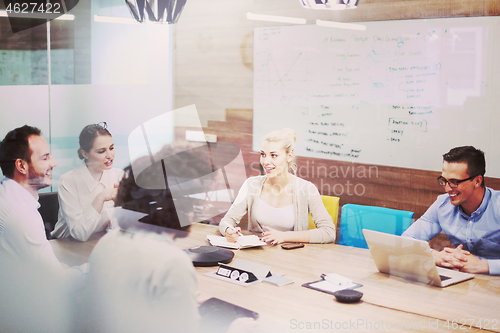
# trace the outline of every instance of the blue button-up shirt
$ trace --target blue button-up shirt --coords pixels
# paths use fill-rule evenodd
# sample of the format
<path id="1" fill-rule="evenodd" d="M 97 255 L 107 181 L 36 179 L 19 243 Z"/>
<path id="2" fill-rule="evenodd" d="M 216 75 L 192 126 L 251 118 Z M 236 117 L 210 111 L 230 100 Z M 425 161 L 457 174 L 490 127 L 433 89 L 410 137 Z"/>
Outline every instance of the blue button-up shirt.
<path id="1" fill-rule="evenodd" d="M 452 205 L 449 198 L 448 194 L 440 195 L 421 218 L 420 218 L 407 229 L 403 235 L 404 236 L 427 241 L 433 238 L 443 230 L 455 247 L 462 244 L 464 249 L 482 259 L 488 259 L 489 273 L 492 275 L 500 275 L 500 191 L 496 191 L 489 188 L 485 188 L 485 193 L 480 207 L 469 216 L 463 212 L 461 207 Z"/>

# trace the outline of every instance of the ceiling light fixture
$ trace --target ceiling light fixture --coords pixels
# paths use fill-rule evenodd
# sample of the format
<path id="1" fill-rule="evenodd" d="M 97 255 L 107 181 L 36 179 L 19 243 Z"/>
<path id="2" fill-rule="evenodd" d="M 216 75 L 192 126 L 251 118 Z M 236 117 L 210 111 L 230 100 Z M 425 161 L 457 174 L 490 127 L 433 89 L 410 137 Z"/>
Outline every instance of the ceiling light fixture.
<path id="1" fill-rule="evenodd" d="M 132 16 L 136 21 L 142 23 L 147 21 L 161 23 L 176 24 L 187 0 L 124 0 Z"/>

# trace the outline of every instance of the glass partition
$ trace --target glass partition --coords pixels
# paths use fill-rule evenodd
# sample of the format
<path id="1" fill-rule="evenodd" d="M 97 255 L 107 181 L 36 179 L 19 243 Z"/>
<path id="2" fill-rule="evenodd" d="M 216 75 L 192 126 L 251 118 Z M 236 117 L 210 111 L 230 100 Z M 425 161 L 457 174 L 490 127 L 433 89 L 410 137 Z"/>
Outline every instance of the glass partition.
<path id="1" fill-rule="evenodd" d="M 58 160 L 58 166 L 53 170 L 54 185 L 44 191 L 57 191 L 57 181 L 61 175 L 82 163 L 77 156 L 79 134 L 83 127 L 91 123 L 106 122 L 114 140 L 116 151 L 114 166 L 122 169 L 130 163 L 128 152 L 128 135 L 137 127 L 151 119 L 172 110 L 173 102 L 172 85 L 171 26 L 164 24 L 141 24 L 132 20 L 124 1 L 106 0 L 79 1 L 70 12 L 71 16 L 64 19 L 57 19 L 30 29 L 13 33 L 8 18 L 0 17 L 0 97 L 2 101 L 2 120 L 0 124 L 0 137 L 4 137 L 9 130 L 27 124 L 40 128 L 51 147 L 53 156 Z M 165 143 L 173 140 L 173 117 L 172 124 L 165 124 Z"/>

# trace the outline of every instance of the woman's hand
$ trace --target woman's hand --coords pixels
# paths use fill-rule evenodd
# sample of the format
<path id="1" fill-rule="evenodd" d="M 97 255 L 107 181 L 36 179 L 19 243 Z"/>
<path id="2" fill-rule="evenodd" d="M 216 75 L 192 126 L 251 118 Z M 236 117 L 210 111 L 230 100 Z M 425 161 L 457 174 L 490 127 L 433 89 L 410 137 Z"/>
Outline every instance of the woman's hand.
<path id="1" fill-rule="evenodd" d="M 111 200 L 113 200 L 116 198 L 117 194 L 118 185 L 116 184 L 115 183 L 113 188 L 107 188 L 103 190 L 100 194 L 103 201 L 104 202 Z"/>
<path id="2" fill-rule="evenodd" d="M 266 232 L 262 233 L 261 240 L 272 245 L 277 245 L 282 243 L 286 241 L 285 238 L 285 232 L 278 231 L 269 227 L 265 226 L 261 226 L 265 231 Z"/>
<path id="3" fill-rule="evenodd" d="M 117 197 L 118 184 L 115 184 L 113 188 L 107 188 L 100 192 L 94 199 L 92 203 L 92 207 L 97 211 L 97 213 L 101 214 L 105 201 L 113 200 Z"/>
<path id="4" fill-rule="evenodd" d="M 226 234 L 225 236 L 227 241 L 229 242 L 233 242 L 233 243 L 237 242 L 238 237 L 241 232 L 241 228 L 237 227 L 238 228 L 234 228 L 228 227 L 226 230 Z"/>

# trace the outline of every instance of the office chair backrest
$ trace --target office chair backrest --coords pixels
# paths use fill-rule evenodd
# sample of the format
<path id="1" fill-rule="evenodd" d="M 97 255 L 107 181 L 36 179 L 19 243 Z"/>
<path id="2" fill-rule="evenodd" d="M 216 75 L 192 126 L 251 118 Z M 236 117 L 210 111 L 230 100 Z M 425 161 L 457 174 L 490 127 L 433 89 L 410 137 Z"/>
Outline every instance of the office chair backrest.
<path id="1" fill-rule="evenodd" d="M 338 216 L 339 204 L 340 198 L 338 197 L 333 196 L 321 195 L 322 201 L 330 216 L 332 217 L 335 228 L 337 227 Z M 316 229 L 316 227 L 313 221 L 312 216 L 313 215 L 309 214 L 309 229 Z"/>
<path id="2" fill-rule="evenodd" d="M 367 244 L 362 232 L 362 228 L 397 235 L 401 235 L 413 222 L 414 212 L 404 211 L 380 207 L 351 204 L 346 204 L 342 207 L 339 231 L 339 239 L 338 244 L 343 245 L 362 248 L 368 248 Z"/>
<path id="3" fill-rule="evenodd" d="M 39 201 L 40 205 L 39 211 L 42 217 L 45 227 L 47 239 L 51 239 L 50 233 L 54 228 L 58 220 L 58 212 L 59 208 L 58 193 L 56 192 L 50 192 L 48 193 L 43 193 L 39 194 Z"/>

